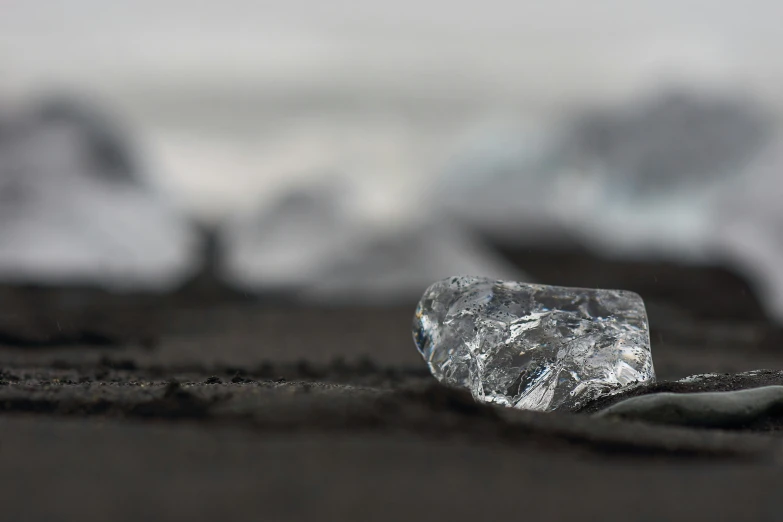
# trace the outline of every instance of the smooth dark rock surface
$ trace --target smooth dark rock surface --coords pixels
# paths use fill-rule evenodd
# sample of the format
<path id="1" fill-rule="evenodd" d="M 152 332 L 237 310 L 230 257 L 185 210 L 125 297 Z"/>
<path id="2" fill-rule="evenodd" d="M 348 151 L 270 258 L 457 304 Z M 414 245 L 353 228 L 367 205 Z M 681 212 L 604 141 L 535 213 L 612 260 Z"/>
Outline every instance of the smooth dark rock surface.
<path id="1" fill-rule="evenodd" d="M 628 420 L 639 420 L 659 424 L 731 429 L 751 427 L 767 421 L 780 421 L 783 417 L 783 386 L 767 386 L 743 390 L 686 394 L 668 393 L 658 393 L 629 398 L 597 413 L 596 416 L 602 418 L 618 418 Z"/>

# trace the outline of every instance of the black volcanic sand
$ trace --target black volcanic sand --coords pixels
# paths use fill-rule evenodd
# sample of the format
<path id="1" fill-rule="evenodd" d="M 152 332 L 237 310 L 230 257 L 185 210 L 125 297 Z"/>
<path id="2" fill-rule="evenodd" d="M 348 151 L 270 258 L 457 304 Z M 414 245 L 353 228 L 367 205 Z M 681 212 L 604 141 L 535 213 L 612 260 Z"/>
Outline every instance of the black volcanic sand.
<path id="1" fill-rule="evenodd" d="M 465 393 L 441 387 L 430 377 L 409 337 L 414 303 L 394 308 L 319 309 L 263 304 L 238 295 L 212 300 L 183 295 L 160 298 L 110 295 L 95 291 L 0 289 L 0 427 L 4 485 L 0 508 L 4 520 L 280 520 L 400 520 L 406 518 L 437 520 L 779 520 L 783 418 L 770 417 L 754 425 L 732 430 L 688 429 L 590 417 L 590 413 L 619 399 L 605 399 L 576 414 L 542 414 L 478 405 Z M 742 389 L 783 382 L 783 345 L 776 344 L 780 332 L 755 314 L 680 314 L 672 303 L 648 295 L 658 384 L 624 394 Z M 720 375 L 693 383 L 673 382 L 688 375 L 715 372 Z M 741 377 L 737 373 L 764 368 L 771 370 Z"/>

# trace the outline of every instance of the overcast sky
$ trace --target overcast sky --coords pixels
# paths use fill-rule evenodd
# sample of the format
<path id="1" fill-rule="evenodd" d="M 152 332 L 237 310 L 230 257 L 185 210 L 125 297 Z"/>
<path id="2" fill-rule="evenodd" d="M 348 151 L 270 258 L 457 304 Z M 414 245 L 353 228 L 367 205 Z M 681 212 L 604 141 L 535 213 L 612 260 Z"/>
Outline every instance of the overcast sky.
<path id="1" fill-rule="evenodd" d="M 484 80 L 521 86 L 528 84 L 533 93 L 565 80 L 574 83 L 570 89 L 598 88 L 609 83 L 629 84 L 666 67 L 694 69 L 691 74 L 742 76 L 755 85 L 765 79 L 782 79 L 779 51 L 783 41 L 783 3 L 774 0 L 720 1 L 698 0 L 594 1 L 570 0 L 540 1 L 486 0 L 479 2 L 436 0 L 412 1 L 312 0 L 264 1 L 138 0 L 131 2 L 106 2 L 102 0 L 0 0 L 0 70 L 9 86 L 47 81 L 95 83 L 115 86 L 136 85 L 168 86 L 195 80 L 215 84 L 216 78 L 269 83 L 385 81 L 407 72 L 409 80 L 428 71 L 436 78 L 463 75 L 481 84 L 481 73 L 494 76 Z"/>

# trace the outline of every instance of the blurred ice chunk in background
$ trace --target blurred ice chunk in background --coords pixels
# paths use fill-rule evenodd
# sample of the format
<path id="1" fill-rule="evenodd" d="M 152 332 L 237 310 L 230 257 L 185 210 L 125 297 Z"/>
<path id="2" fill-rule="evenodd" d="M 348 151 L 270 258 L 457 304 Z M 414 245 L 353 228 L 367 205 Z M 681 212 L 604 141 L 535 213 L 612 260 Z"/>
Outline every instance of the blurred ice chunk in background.
<path id="1" fill-rule="evenodd" d="M 714 226 L 711 239 L 714 245 L 712 254 L 727 265 L 733 267 L 748 279 L 770 315 L 779 322 L 783 322 L 783 226 L 783 210 L 779 204 L 783 199 L 783 138 L 777 136 L 742 174 L 728 183 L 720 195 L 712 216 Z"/>
<path id="2" fill-rule="evenodd" d="M 310 0 L 284 2 L 152 0 L 124 3 L 77 0 L 68 3 L 10 0 L 0 5 L 0 107 L 14 108 L 45 90 L 61 88 L 103 100 L 126 118 L 140 140 L 152 190 L 128 179 L 94 180 L 80 158 L 83 138 L 49 138 L 54 129 L 43 125 L 11 149 L 32 161 L 26 180 L 52 177 L 39 205 L 21 208 L 23 199 L 6 190 L 2 226 L 17 231 L 0 245 L 32 277 L 67 279 L 99 274 L 108 286 L 171 285 L 197 266 L 189 229 L 176 207 L 220 230 L 222 279 L 252 292 L 281 292 L 327 302 L 395 300 L 447 270 L 526 278 L 527 266 L 512 266 L 487 244 L 503 243 L 554 249 L 583 248 L 604 259 L 657 259 L 693 265 L 723 264 L 751 281 L 771 313 L 783 319 L 783 284 L 776 279 L 783 211 L 777 207 L 783 67 L 778 59 L 783 5 L 769 0 L 660 2 L 518 2 L 494 0 L 480 4 L 434 0 L 403 4 L 341 0 L 325 4 Z"/>
<path id="3" fill-rule="evenodd" d="M 703 261 L 714 227 L 714 214 L 721 201 L 726 202 L 725 190 L 738 195 L 736 183 L 757 160 L 770 137 L 770 120 L 760 107 L 748 98 L 705 92 L 671 89 L 574 116 L 560 122 L 548 135 L 519 130 L 503 130 L 477 138 L 443 174 L 438 191 L 447 211 L 491 235 L 500 235 L 507 241 L 522 243 L 576 243 L 606 255 Z"/>
<path id="4" fill-rule="evenodd" d="M 0 141 L 0 281 L 15 283 L 104 287 L 120 290 L 171 290 L 183 282 L 199 263 L 195 256 L 196 237 L 187 219 L 147 184 L 128 139 L 99 112 L 74 100 L 58 98 L 6 117 Z"/>
<path id="5" fill-rule="evenodd" d="M 500 278 L 522 277 L 519 271 L 483 246 L 465 231 L 433 216 L 426 216 L 421 222 L 404 225 L 369 225 L 352 203 L 350 187 L 336 179 L 325 186 L 314 185 L 293 190 L 262 210 L 231 221 L 222 232 L 224 262 L 222 266 L 224 279 L 238 288 L 252 289 L 260 293 L 287 294 L 300 301 L 325 304 L 343 303 L 390 304 L 415 300 L 430 283 L 456 273 L 481 273 Z"/>
<path id="6" fill-rule="evenodd" d="M 362 229 L 346 206 L 349 201 L 348 188 L 336 181 L 326 184 L 316 184 L 293 190 L 276 201 L 255 211 L 236 216 L 221 230 L 224 278 L 235 286 L 262 289 L 276 293 L 299 291 L 303 285 L 312 285 L 324 268 L 324 263 L 337 257 L 343 251 L 351 247 L 351 242 Z"/>
<path id="7" fill-rule="evenodd" d="M 617 255 L 662 256 L 704 261 L 704 246 L 713 226 L 712 214 L 718 202 L 716 198 L 754 162 L 769 138 L 769 121 L 762 109 L 745 97 L 704 93 L 670 92 L 648 100 L 637 100 L 629 106 L 586 116 L 576 122 L 560 153 L 561 157 L 570 158 L 572 170 L 580 168 L 594 171 L 602 186 L 600 199 L 590 213 L 581 220 L 583 230 L 598 248 Z"/>

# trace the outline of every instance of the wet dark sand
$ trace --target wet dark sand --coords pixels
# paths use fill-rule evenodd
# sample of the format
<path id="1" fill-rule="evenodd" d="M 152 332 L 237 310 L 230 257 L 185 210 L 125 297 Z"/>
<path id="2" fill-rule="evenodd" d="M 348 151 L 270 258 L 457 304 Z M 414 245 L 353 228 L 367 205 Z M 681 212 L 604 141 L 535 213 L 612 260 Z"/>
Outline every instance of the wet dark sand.
<path id="1" fill-rule="evenodd" d="M 406 518 L 437 520 L 779 520 L 783 440 L 780 436 L 781 417 L 733 430 L 688 429 L 592 418 L 589 414 L 540 414 L 475 405 L 468 395 L 438 386 L 426 371 L 409 337 L 413 303 L 391 308 L 318 309 L 266 304 L 238 298 L 108 296 L 97 292 L 3 289 L 0 317 L 0 460 L 4 474 L 0 509 L 7 520 L 205 520 L 251 518 L 262 520 L 398 520 Z M 699 391 L 705 386 L 669 383 L 693 373 L 719 372 L 709 389 L 736 389 L 766 384 L 783 384 L 783 374 L 771 372 L 752 378 L 733 377 L 738 372 L 764 368 L 783 369 L 783 345 L 776 344 L 780 332 L 755 314 L 680 314 L 671 301 L 648 298 L 658 383 L 656 390 Z"/>

